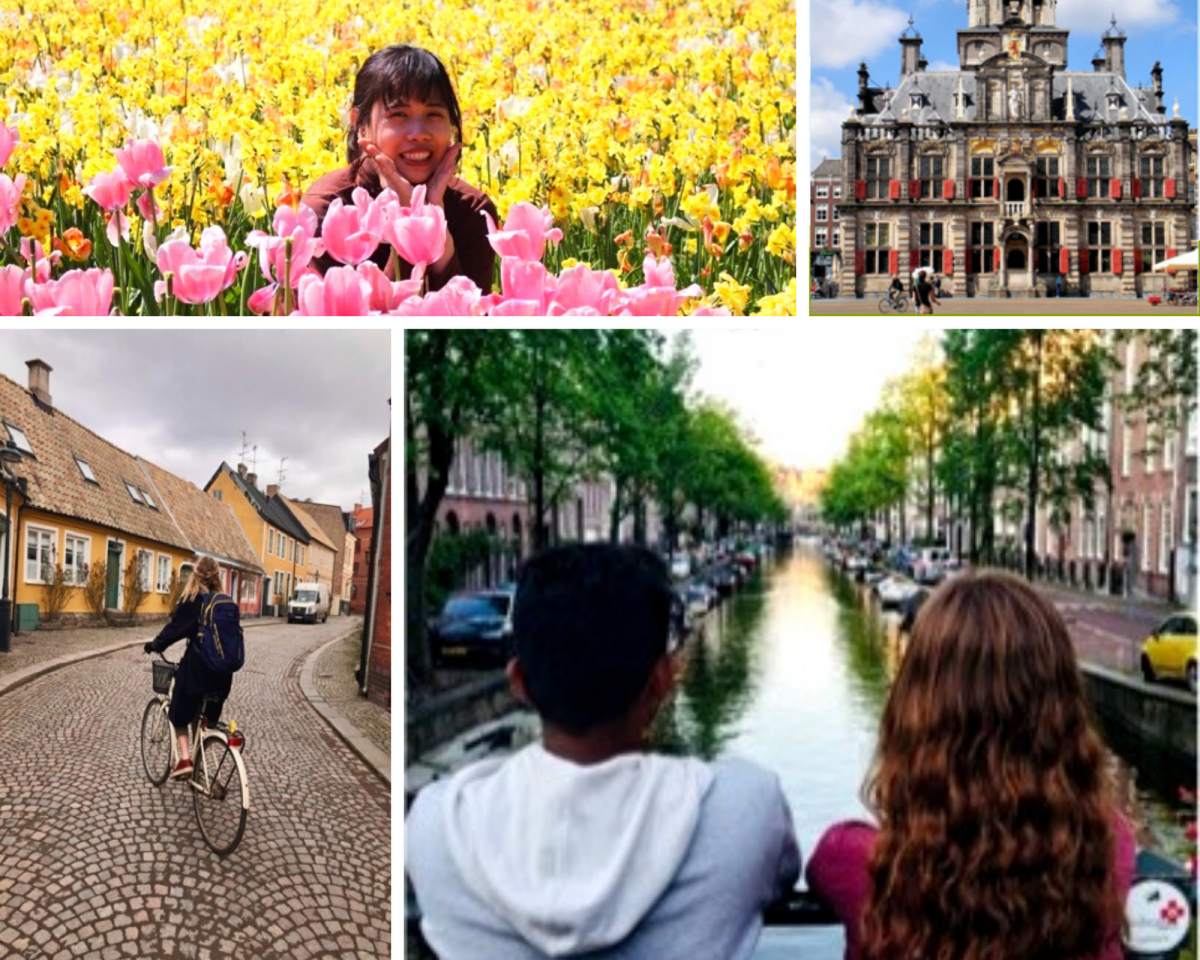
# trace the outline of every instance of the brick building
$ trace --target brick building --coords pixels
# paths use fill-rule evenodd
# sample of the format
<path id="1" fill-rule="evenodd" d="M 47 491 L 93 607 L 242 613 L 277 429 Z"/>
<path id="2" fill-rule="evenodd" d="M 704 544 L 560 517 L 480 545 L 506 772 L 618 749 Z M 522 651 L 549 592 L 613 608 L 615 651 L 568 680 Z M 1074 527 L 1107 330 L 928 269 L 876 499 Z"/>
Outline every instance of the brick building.
<path id="1" fill-rule="evenodd" d="M 354 615 L 365 615 L 369 565 L 373 527 L 373 509 L 356 503 L 351 514 L 352 529 L 354 539 L 351 566 L 350 612 Z"/>
<path id="2" fill-rule="evenodd" d="M 812 278 L 819 282 L 840 280 L 841 268 L 841 231 L 840 208 L 842 196 L 842 164 L 839 158 L 825 158 L 813 172 L 810 193 L 811 216 L 810 239 Z"/>
<path id="3" fill-rule="evenodd" d="M 336 505 L 320 504 L 305 500 L 302 507 L 319 525 L 336 549 L 333 564 L 334 573 L 331 590 L 331 613 L 341 613 L 342 602 L 350 603 L 355 549 L 354 522 L 351 514 Z"/>

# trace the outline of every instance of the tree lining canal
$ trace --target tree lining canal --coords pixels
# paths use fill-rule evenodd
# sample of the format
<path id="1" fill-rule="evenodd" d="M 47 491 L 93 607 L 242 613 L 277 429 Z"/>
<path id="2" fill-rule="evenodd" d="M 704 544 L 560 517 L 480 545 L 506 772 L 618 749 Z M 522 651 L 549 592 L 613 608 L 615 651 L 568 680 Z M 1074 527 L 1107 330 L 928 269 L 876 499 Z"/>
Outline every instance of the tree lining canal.
<path id="1" fill-rule="evenodd" d="M 827 565 L 815 546 L 801 544 L 752 577 L 733 598 L 707 614 L 691 637 L 678 699 L 661 719 L 660 741 L 664 749 L 710 758 L 726 754 L 746 756 L 777 772 L 792 809 L 802 850 L 807 859 L 824 829 L 836 820 L 868 817 L 858 794 L 874 750 L 879 716 L 905 640 L 893 615 L 882 615 L 875 601 L 844 574 Z M 1162 847 L 1171 858 L 1182 859 L 1184 805 L 1177 788 L 1195 783 L 1195 773 L 1184 764 L 1146 752 L 1126 738 L 1111 738 L 1118 790 L 1123 808 L 1137 828 L 1139 846 Z M 766 929 L 759 957 L 798 956 L 836 960 L 842 956 L 842 933 L 836 928 Z"/>

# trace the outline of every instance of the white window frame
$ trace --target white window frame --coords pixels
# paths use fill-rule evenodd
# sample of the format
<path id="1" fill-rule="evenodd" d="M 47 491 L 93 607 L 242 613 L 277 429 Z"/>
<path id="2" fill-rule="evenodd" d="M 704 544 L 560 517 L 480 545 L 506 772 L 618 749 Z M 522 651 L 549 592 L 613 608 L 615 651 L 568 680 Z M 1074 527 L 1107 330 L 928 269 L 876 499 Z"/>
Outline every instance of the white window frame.
<path id="1" fill-rule="evenodd" d="M 268 553 L 273 555 L 275 548 L 275 532 L 273 528 L 268 528 Z"/>
<path id="2" fill-rule="evenodd" d="M 1169 567 L 1173 536 L 1172 526 L 1173 522 L 1173 511 L 1169 502 L 1164 502 L 1160 507 L 1159 515 L 1160 519 L 1158 569 L 1160 573 L 1165 574 L 1169 573 Z"/>
<path id="3" fill-rule="evenodd" d="M 1157 454 L 1154 445 L 1154 440 L 1152 426 L 1148 421 L 1144 427 L 1144 438 L 1145 452 L 1143 469 L 1145 474 L 1152 474 L 1156 472 L 1157 468 Z"/>
<path id="4" fill-rule="evenodd" d="M 832 222 L 840 222 L 840 205 L 833 205 L 832 210 Z"/>
<path id="5" fill-rule="evenodd" d="M 1175 468 L 1176 450 L 1176 435 L 1174 431 L 1163 430 L 1164 437 L 1162 451 L 1162 456 L 1161 469 L 1165 472 L 1173 472 Z"/>
<path id="6" fill-rule="evenodd" d="M 833 188 L 833 192 L 832 199 L 841 199 L 842 193 L 842 188 L 840 184 L 836 184 Z"/>
<path id="7" fill-rule="evenodd" d="M 1126 479 L 1130 473 L 1130 464 L 1131 456 L 1130 452 L 1131 440 L 1131 429 L 1127 423 L 1122 423 L 1121 443 L 1122 447 L 1121 470 L 1121 476 Z"/>
<path id="8" fill-rule="evenodd" d="M 79 549 L 74 550 L 74 563 L 69 567 L 67 566 L 68 542 L 74 540 L 81 544 L 84 557 L 82 565 L 86 568 L 90 566 L 91 544 L 92 538 L 88 535 L 69 530 L 64 532 L 63 555 L 64 574 L 69 574 L 70 578 L 68 582 L 81 587 L 87 581 L 80 577 L 80 572 Z"/>
<path id="9" fill-rule="evenodd" d="M 214 489 L 212 492 L 213 497 L 217 500 L 223 502 L 223 497 L 221 489 Z"/>
<path id="10" fill-rule="evenodd" d="M 1151 531 L 1155 511 L 1151 502 L 1147 501 L 1143 505 L 1141 548 L 1142 553 L 1140 567 L 1143 572 L 1149 573 L 1153 568 L 1151 561 L 1151 552 L 1150 548 L 1153 541 Z"/>
<path id="11" fill-rule="evenodd" d="M 169 587 L 170 577 L 173 566 L 171 555 L 168 554 L 156 553 L 155 572 L 155 588 L 157 593 L 164 594 L 169 593 Z M 166 560 L 166 571 L 164 577 L 163 564 Z"/>
<path id="12" fill-rule="evenodd" d="M 141 499 L 137 487 L 127 481 L 123 481 L 132 500 L 138 505 L 145 506 L 144 502 Z"/>
<path id="13" fill-rule="evenodd" d="M 814 228 L 815 244 L 818 248 L 825 248 L 828 241 L 828 231 L 826 227 Z"/>
<path id="14" fill-rule="evenodd" d="M 139 487 L 138 490 L 145 504 L 156 511 L 158 509 L 156 504 L 145 489 Z"/>
<path id="15" fill-rule="evenodd" d="M 3 421 L 9 437 L 15 446 L 20 450 L 27 454 L 34 455 L 33 451 L 27 436 L 23 430 L 15 425 L 7 421 Z"/>
<path id="16" fill-rule="evenodd" d="M 834 228 L 831 239 L 831 247 L 835 249 L 840 248 L 840 229 Z"/>
<path id="17" fill-rule="evenodd" d="M 153 592 L 153 564 L 154 552 L 140 548 L 136 548 L 135 559 L 139 587 L 148 592 Z M 144 565 L 141 561 L 143 556 L 149 559 Z"/>
<path id="18" fill-rule="evenodd" d="M 816 199 L 829 199 L 829 187 L 826 185 L 818 185 L 816 188 Z"/>
<path id="19" fill-rule="evenodd" d="M 45 582 L 41 575 L 41 566 L 45 561 L 41 559 L 41 542 L 43 534 L 50 539 L 50 558 L 49 563 L 52 567 L 56 562 L 59 533 L 58 528 L 45 525 L 26 524 L 25 533 L 25 540 L 23 545 L 22 562 L 24 583 L 44 586 Z M 29 562 L 28 553 L 32 534 L 38 535 L 38 568 L 36 578 L 29 578 Z"/>
<path id="20" fill-rule="evenodd" d="M 80 470 L 82 476 L 87 481 L 98 485 L 98 481 L 89 463 L 81 457 L 75 456 L 74 458 Z"/>
<path id="21" fill-rule="evenodd" d="M 818 206 L 816 209 L 816 213 L 815 222 L 820 223 L 829 223 L 829 208 L 826 206 Z"/>

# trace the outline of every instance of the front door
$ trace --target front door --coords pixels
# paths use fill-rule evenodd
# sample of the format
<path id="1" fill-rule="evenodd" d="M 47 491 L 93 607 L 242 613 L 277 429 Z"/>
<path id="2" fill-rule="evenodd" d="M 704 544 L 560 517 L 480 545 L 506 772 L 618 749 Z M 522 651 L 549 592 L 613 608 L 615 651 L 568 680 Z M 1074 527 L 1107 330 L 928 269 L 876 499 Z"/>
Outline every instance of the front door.
<path id="1" fill-rule="evenodd" d="M 119 605 L 119 595 L 121 568 L 122 548 L 120 544 L 109 542 L 106 566 L 106 583 L 105 606 L 110 609 L 117 609 Z"/>

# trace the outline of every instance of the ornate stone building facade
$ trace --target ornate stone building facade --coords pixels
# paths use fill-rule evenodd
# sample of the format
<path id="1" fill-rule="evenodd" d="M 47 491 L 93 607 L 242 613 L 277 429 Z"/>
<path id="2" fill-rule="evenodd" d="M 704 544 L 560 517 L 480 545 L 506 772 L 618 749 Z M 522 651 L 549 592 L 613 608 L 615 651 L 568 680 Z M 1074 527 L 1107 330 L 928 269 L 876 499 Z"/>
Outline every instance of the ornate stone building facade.
<path id="1" fill-rule="evenodd" d="M 843 127 L 842 251 L 845 268 L 842 296 L 883 296 L 894 272 L 906 279 L 921 265 L 943 274 L 943 288 L 956 296 L 1051 296 L 1061 274 L 1065 294 L 1134 297 L 1165 288 L 1168 277 L 1150 272 L 1154 263 L 1186 250 L 1195 203 L 1189 196 L 1189 144 L 1187 120 L 1166 115 L 1161 64 L 1154 65 L 1152 87 L 1132 87 L 1125 77 L 1125 37 L 1112 22 L 1089 72 L 1067 70 L 1068 31 L 1056 26 L 1056 0 L 970 0 L 968 29 L 958 30 L 959 71 L 927 72 L 920 37 L 911 27 L 901 36 L 902 70 L 897 89 L 873 87 L 865 63 L 860 67 L 858 103 Z"/>

